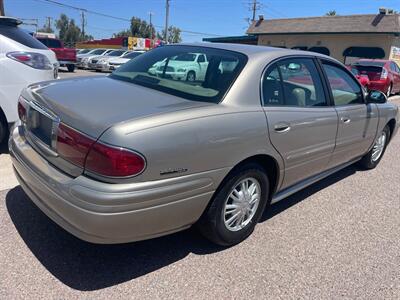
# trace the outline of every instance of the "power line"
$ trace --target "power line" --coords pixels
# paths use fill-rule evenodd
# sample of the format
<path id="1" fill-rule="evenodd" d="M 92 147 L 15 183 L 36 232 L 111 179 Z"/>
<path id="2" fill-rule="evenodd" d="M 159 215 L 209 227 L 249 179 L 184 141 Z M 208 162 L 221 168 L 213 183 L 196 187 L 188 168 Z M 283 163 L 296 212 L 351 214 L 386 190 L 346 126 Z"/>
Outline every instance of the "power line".
<path id="1" fill-rule="evenodd" d="M 62 7 L 66 7 L 72 9 L 85 12 L 86 13 L 92 14 L 104 17 L 111 18 L 116 20 L 125 21 L 130 23 L 132 21 L 129 19 L 115 16 L 83 8 L 66 4 L 53 0 L 32 0 L 34 1 L 44 3 L 57 5 Z M 209 36 L 221 37 L 221 35 L 209 33 L 200 32 L 187 30 L 181 30 L 181 32 L 200 35 Z M 152 25 L 156 28 L 161 28 L 159 29 L 166 28 L 162 26 Z"/>

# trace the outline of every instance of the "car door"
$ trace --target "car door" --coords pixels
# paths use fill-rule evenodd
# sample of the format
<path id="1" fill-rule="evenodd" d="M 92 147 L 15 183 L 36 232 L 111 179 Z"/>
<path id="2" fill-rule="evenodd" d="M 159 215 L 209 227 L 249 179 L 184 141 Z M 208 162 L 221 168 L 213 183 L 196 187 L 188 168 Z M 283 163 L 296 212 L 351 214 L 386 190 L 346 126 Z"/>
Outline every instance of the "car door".
<path id="1" fill-rule="evenodd" d="M 329 98 L 325 92 L 318 69 L 313 58 L 306 57 L 302 58 L 296 57 L 291 57 L 279 61 L 268 67 L 263 76 L 262 85 L 263 106 L 267 121 L 270 141 L 283 158 L 285 166 L 285 173 L 282 188 L 289 187 L 302 180 L 312 176 L 325 170 L 328 164 L 334 149 L 338 122 L 337 114 L 335 108 L 329 105 Z"/>
<path id="2" fill-rule="evenodd" d="M 348 162 L 365 154 L 368 150 L 375 138 L 378 119 L 378 113 L 376 104 L 365 104 L 363 91 L 358 81 L 342 66 L 332 61 L 322 61 L 322 68 L 324 71 L 332 99 L 336 109 L 339 121 L 335 149 L 329 167 L 333 167 Z"/>

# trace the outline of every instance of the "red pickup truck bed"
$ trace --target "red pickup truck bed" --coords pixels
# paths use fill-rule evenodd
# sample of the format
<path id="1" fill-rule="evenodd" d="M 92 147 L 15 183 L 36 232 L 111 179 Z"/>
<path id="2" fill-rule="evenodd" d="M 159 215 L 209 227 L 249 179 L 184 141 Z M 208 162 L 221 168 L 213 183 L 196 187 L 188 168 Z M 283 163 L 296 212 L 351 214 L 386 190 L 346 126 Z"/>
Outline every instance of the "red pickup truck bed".
<path id="1" fill-rule="evenodd" d="M 65 48 L 63 44 L 60 40 L 53 38 L 37 36 L 36 38 L 50 49 L 55 52 L 58 62 L 59 60 L 60 66 L 64 66 L 67 67 L 69 72 L 73 72 L 75 68 L 76 60 L 76 50 L 71 48 Z"/>

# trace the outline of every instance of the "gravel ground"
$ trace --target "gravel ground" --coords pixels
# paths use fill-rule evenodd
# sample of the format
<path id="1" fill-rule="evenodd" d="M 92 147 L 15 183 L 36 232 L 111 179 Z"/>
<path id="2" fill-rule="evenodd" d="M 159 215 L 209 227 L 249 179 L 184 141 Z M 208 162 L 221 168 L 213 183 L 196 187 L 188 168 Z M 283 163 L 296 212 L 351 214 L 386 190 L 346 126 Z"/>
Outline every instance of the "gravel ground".
<path id="1" fill-rule="evenodd" d="M 326 299 L 400 299 L 400 134 L 393 139 L 379 167 L 371 171 L 361 171 L 354 166 L 349 167 L 271 207 L 251 237 L 237 246 L 226 249 L 213 246 L 192 230 L 153 240 L 123 245 L 94 245 L 79 240 L 67 233 L 47 218 L 27 197 L 19 187 L 0 192 L 0 299 L 37 298 L 73 299 L 78 298 L 114 299 L 119 298 L 142 299 L 177 298 L 247 298 L 253 297 L 295 299 L 303 298 Z"/>

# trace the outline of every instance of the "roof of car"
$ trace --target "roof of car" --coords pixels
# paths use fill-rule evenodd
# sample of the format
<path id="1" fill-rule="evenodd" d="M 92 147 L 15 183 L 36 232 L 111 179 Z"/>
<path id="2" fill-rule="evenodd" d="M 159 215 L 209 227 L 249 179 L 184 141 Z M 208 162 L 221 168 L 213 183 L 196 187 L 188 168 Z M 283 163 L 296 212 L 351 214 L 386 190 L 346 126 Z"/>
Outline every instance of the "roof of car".
<path id="1" fill-rule="evenodd" d="M 290 55 L 301 55 L 316 56 L 328 58 L 333 59 L 325 55 L 314 52 L 282 48 L 273 47 L 257 45 L 236 44 L 230 43 L 210 43 L 206 42 L 204 43 L 200 42 L 198 43 L 183 43 L 178 45 L 191 46 L 204 47 L 222 49 L 238 52 L 242 53 L 248 56 L 259 55 L 279 54 L 283 56 Z"/>
<path id="2" fill-rule="evenodd" d="M 10 17 L 0 16 L 0 25 L 16 26 L 22 24 L 22 21 L 18 19 Z"/>

